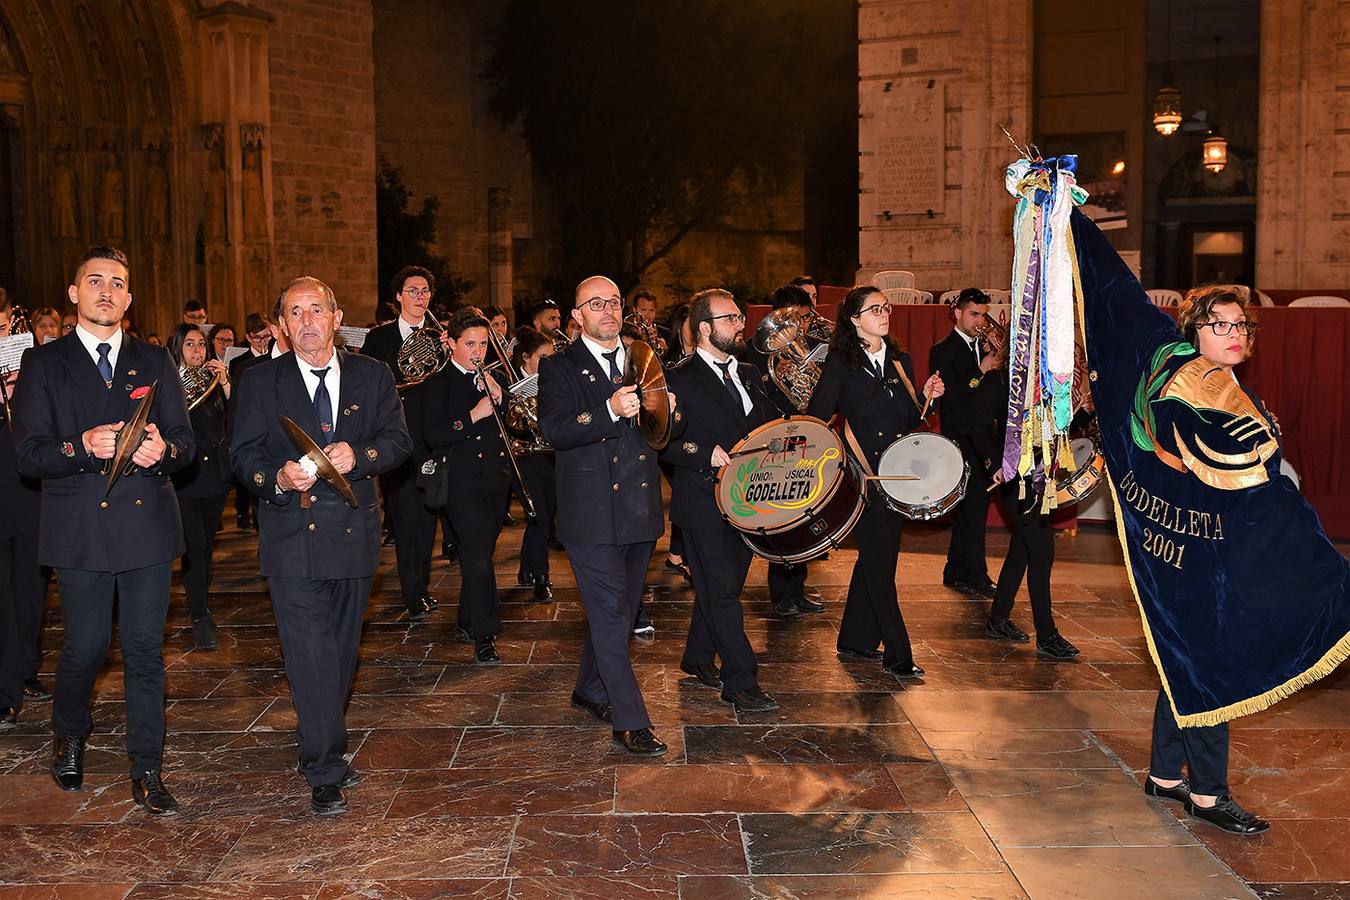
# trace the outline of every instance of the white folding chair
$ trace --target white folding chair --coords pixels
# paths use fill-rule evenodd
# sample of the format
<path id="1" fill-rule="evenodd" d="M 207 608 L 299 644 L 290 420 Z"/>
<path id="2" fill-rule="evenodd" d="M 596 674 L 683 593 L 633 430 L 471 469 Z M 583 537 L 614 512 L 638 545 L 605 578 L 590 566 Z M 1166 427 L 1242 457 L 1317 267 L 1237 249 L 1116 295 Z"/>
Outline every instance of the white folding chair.
<path id="1" fill-rule="evenodd" d="M 990 305 L 1006 305 L 1010 303 L 1011 295 L 1011 291 L 1007 289 L 984 289 L 984 293 L 990 298 Z"/>
<path id="2" fill-rule="evenodd" d="M 1207 287 L 1221 287 L 1232 291 L 1240 296 L 1244 302 L 1250 302 L 1251 298 L 1251 289 L 1245 285 L 1235 284 L 1216 284 L 1212 285 L 1204 285 Z"/>
<path id="3" fill-rule="evenodd" d="M 939 304 L 950 306 L 954 305 L 962 290 L 956 290 L 949 290 L 941 293 L 938 299 Z"/>
<path id="4" fill-rule="evenodd" d="M 896 289 L 915 288 L 915 277 L 912 272 L 903 270 L 885 270 L 876 273 L 872 278 L 871 283 L 884 292 Z"/>
<path id="5" fill-rule="evenodd" d="M 1177 291 L 1169 289 L 1152 289 L 1145 292 L 1156 307 L 1173 307 L 1178 306 L 1183 298 L 1182 294 Z"/>
<path id="6" fill-rule="evenodd" d="M 917 290 L 912 288 L 896 288 L 892 289 L 882 289 L 883 294 L 890 305 L 918 305 L 932 302 L 933 296 L 930 292 Z"/>
<path id="7" fill-rule="evenodd" d="M 1288 305 L 1292 307 L 1350 307 L 1350 301 L 1343 297 L 1326 295 L 1315 295 L 1297 298 Z"/>
<path id="8" fill-rule="evenodd" d="M 1255 292 L 1260 306 L 1271 307 L 1276 305 L 1273 299 L 1268 295 L 1258 289 Z"/>

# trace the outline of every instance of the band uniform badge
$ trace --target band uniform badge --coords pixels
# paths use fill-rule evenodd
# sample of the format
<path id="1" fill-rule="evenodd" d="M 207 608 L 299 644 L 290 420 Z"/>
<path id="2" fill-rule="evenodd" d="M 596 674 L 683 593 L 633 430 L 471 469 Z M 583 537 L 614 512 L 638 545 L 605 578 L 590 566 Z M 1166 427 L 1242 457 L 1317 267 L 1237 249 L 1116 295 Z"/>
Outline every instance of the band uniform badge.
<path id="1" fill-rule="evenodd" d="M 590 412 L 586 411 L 577 416 L 576 420 L 581 426 L 589 425 L 592 421 L 592 416 Z"/>
<path id="2" fill-rule="evenodd" d="M 376 460 L 378 456 L 378 452 L 376 448 L 372 447 L 368 447 L 365 451 L 365 454 L 368 459 L 372 461 Z"/>
<path id="3" fill-rule="evenodd" d="M 253 480 L 256 485 L 260 487 L 264 485 L 265 481 L 264 475 L 260 472 L 255 472 L 253 475 Z"/>
<path id="4" fill-rule="evenodd" d="M 456 431 L 462 431 L 464 427 L 462 420 L 455 420 L 452 424 L 453 429 Z"/>
<path id="5" fill-rule="evenodd" d="M 978 387 L 980 383 L 980 378 L 971 378 L 968 384 L 968 387 L 973 388 L 971 389 Z"/>
<path id="6" fill-rule="evenodd" d="M 698 445 L 694 442 L 690 441 L 684 443 L 682 446 L 686 453 L 692 455 L 698 452 Z"/>
<path id="7" fill-rule="evenodd" d="M 61 451 L 63 455 L 69 458 L 74 458 L 74 450 L 72 442 L 63 442 L 61 446 Z"/>

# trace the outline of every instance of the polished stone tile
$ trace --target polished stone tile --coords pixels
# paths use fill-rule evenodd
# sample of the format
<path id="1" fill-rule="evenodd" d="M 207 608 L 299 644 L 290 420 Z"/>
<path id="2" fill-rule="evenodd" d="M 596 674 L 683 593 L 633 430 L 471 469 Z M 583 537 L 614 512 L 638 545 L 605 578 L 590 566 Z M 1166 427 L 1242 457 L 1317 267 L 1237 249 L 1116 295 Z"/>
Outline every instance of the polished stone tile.
<path id="1" fill-rule="evenodd" d="M 1224 861 L 1240 876 L 1249 882 L 1350 882 L 1350 853 L 1346 852 L 1345 834 L 1350 833 L 1350 819 L 1343 818 L 1272 820 L 1270 831 L 1255 838 L 1237 837 L 1199 823 L 1191 826 L 1195 836 Z"/>
<path id="2" fill-rule="evenodd" d="M 447 878 L 443 879 L 386 879 L 375 881 L 334 882 L 323 885 L 316 895 L 316 900 L 406 900 L 438 900 L 451 897 L 461 900 L 506 900 L 510 895 L 511 882 L 504 878 L 464 879 Z"/>
<path id="3" fill-rule="evenodd" d="M 720 700 L 719 693 L 710 689 L 690 687 L 676 690 L 644 690 L 643 699 L 654 725 L 673 728 L 683 724 L 732 724 L 737 720 L 733 708 Z M 506 693 L 497 712 L 495 725 L 559 725 L 582 726 L 596 722 L 589 712 L 571 707 L 570 690 L 545 693 Z"/>
<path id="4" fill-rule="evenodd" d="M 0 884 L 0 900 L 123 900 L 135 886 L 131 883 L 88 884 L 78 883 L 63 883 L 59 884 Z"/>
<path id="5" fill-rule="evenodd" d="M 908 811 L 908 806 L 884 767 L 877 765 L 690 765 L 679 767 L 625 767 L 619 770 L 615 806 L 617 812 L 705 813 L 710 812 L 795 812 Z"/>
<path id="6" fill-rule="evenodd" d="M 589 877 L 519 877 L 511 879 L 510 892 L 511 900 L 598 900 L 677 900 L 680 896 L 680 880 L 674 876 L 658 877 L 644 877 L 593 876 Z"/>
<path id="7" fill-rule="evenodd" d="M 1252 897 L 1251 892 L 1202 846 L 1182 847 L 1128 847 L 1010 848 L 1003 852 L 1014 874 L 1032 898 L 1051 900 L 1079 900 L 1086 897 L 1135 897 L 1153 900 L 1227 900 Z"/>
<path id="8" fill-rule="evenodd" d="M 852 813 L 848 814 L 748 815 L 740 817 L 752 874 L 818 874 L 825 872 L 848 874 L 1002 872 L 1003 860 L 974 817 L 968 813 Z"/>
<path id="9" fill-rule="evenodd" d="M 915 726 L 926 731 L 965 731 L 976 729 L 983 731 L 1106 728 L 1131 728 L 1135 722 L 1112 703 L 1124 692 L 1058 692 L 1030 693 L 1003 691 L 936 691 L 924 689 L 907 691 L 900 695 L 899 702 Z"/>
<path id="10" fill-rule="evenodd" d="M 454 760 L 464 733 L 464 728 L 447 727 L 443 728 L 414 728 L 382 729 L 370 732 L 358 746 L 352 764 L 361 770 L 429 770 L 448 769 Z"/>
<path id="11" fill-rule="evenodd" d="M 747 866 L 737 817 L 724 815 L 619 815 L 615 816 L 529 816 L 521 819 L 515 834 L 507 870 L 510 875 L 541 876 L 744 874 Z"/>
<path id="12" fill-rule="evenodd" d="M 909 808 L 916 812 L 942 812 L 965 811 L 967 806 L 942 765 L 935 762 L 922 763 L 895 763 L 887 765 L 887 769 Z"/>
<path id="13" fill-rule="evenodd" d="M 1322 883 L 1254 884 L 1249 886 L 1261 900 L 1343 900 L 1350 895 L 1350 883 L 1341 882 L 1339 883 Z"/>
<path id="14" fill-rule="evenodd" d="M 16 883 L 65 882 L 136 882 L 152 871 L 157 878 L 172 881 L 207 880 L 244 830 L 242 825 L 221 823 L 206 824 L 155 822 L 142 815 L 127 824 L 92 825 L 0 825 L 0 846 L 7 848 L 4 879 Z"/>
<path id="15" fill-rule="evenodd" d="M 1230 728 L 1230 751 L 1239 756 L 1243 764 L 1276 769 L 1300 769 L 1306 767 L 1341 769 L 1350 768 L 1350 729 L 1320 728 L 1281 728 L 1273 734 L 1270 730 L 1249 727 L 1246 718 L 1232 724 Z"/>
<path id="16" fill-rule="evenodd" d="M 1048 731 L 923 731 L 922 736 L 942 763 L 956 769 L 1118 769 L 1117 764 L 1103 751 L 1099 742 L 1089 731 L 1067 729 Z"/>
<path id="17" fill-rule="evenodd" d="M 653 759 L 634 757 L 614 745 L 611 727 L 597 723 L 591 727 L 547 727 L 467 728 L 454 762 L 455 768 L 492 767 L 532 767 L 546 761 L 550 767 L 583 769 L 615 765 L 679 765 L 685 760 L 682 732 L 677 728 L 655 728 L 655 733 L 669 748 L 667 754 Z"/>
<path id="18" fill-rule="evenodd" d="M 917 762 L 932 760 L 932 754 L 913 726 L 900 724 L 859 726 L 793 725 L 685 726 L 686 757 L 690 763 L 852 763 Z"/>
<path id="19" fill-rule="evenodd" d="M 86 775 L 83 791 L 67 792 L 58 789 L 48 774 L 0 776 L 0 823 L 19 825 L 95 824 L 120 822 L 135 808 L 130 792 L 130 783 L 126 776 Z M 5 877 L 0 870 L 0 880 Z"/>
<path id="20" fill-rule="evenodd" d="M 691 876 L 681 880 L 682 896 L 702 900 L 804 900 L 808 898 L 909 898 L 916 900 L 1019 900 L 1027 897 L 1011 874 L 942 874 L 839 875 Z"/>
<path id="21" fill-rule="evenodd" d="M 205 900 L 306 900 L 315 900 L 323 885 L 318 882 L 311 882 L 271 884 L 247 883 L 243 882 L 226 884 L 199 881 L 187 883 L 139 883 L 125 900 L 191 900 L 196 897 Z"/>
<path id="22" fill-rule="evenodd" d="M 489 694 L 360 696 L 352 696 L 347 708 L 346 721 L 348 729 L 414 728 L 486 725 L 493 722 L 501 697 L 493 692 Z M 296 728 L 295 713 L 289 697 L 272 701 L 270 706 L 251 727 L 254 731 L 290 731 Z"/>
<path id="23" fill-rule="evenodd" d="M 859 692 L 823 692 L 798 690 L 794 691 L 777 691 L 772 695 L 780 705 L 779 709 L 765 713 L 741 713 L 736 715 L 742 724 L 899 724 L 909 722 L 894 693 L 881 691 Z M 812 687 L 802 683 L 801 688 Z"/>
<path id="24" fill-rule="evenodd" d="M 615 811 L 615 768 L 587 768 L 575 770 L 480 768 L 431 772 L 409 772 L 402 780 L 385 814 L 388 819 L 419 818 L 427 819 L 451 816 L 500 816 L 554 814 L 606 814 Z"/>

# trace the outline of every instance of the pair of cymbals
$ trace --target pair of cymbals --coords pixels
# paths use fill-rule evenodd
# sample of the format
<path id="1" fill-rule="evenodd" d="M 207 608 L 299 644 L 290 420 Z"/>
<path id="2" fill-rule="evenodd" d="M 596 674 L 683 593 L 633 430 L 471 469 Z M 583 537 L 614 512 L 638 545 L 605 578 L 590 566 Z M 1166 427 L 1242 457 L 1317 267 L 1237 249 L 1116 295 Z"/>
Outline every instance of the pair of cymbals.
<path id="1" fill-rule="evenodd" d="M 637 385 L 640 404 L 635 426 L 646 442 L 655 450 L 661 450 L 668 444 L 671 430 L 669 395 L 663 368 L 658 357 L 650 345 L 640 340 L 634 340 L 627 346 L 624 385 Z"/>

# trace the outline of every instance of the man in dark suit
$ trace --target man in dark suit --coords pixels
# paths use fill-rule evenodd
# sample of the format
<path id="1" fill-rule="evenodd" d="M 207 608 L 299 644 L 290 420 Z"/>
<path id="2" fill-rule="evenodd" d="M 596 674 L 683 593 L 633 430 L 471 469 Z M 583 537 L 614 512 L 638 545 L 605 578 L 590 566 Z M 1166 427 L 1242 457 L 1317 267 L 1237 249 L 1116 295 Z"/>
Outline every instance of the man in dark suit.
<path id="1" fill-rule="evenodd" d="M 996 354 L 983 345 L 976 332 L 988 325 L 988 296 L 976 288 L 963 289 L 953 307 L 954 328 L 949 335 L 930 349 L 929 372 L 940 372 L 947 387 L 941 406 L 941 432 L 959 445 L 970 471 L 965 496 L 954 512 L 952 533 L 943 578 L 944 584 L 965 595 L 993 599 L 995 587 L 988 572 L 985 556 L 986 522 L 990 497 L 988 490 L 993 461 L 1001 457 L 1002 420 L 1007 407 L 1007 385 L 999 370 Z"/>
<path id="2" fill-rule="evenodd" d="M 707 686 L 721 688 L 721 697 L 741 712 L 776 710 L 778 704 L 758 688 L 756 657 L 745 634 L 740 597 L 752 557 L 749 547 L 725 520 L 716 504 L 714 480 L 717 470 L 731 462 L 726 450 L 776 415 L 763 392 L 757 370 L 747 363 L 739 363 L 732 354 L 744 349 L 744 317 L 728 291 L 710 288 L 692 297 L 689 317 L 698 343 L 695 353 L 670 370 L 667 383 L 681 398 L 684 430 L 679 440 L 669 443 L 661 456 L 676 467 L 672 489 L 671 522 L 681 527 L 695 591 L 695 603 L 681 668 Z M 714 658 L 721 658 L 720 672 Z"/>
<path id="3" fill-rule="evenodd" d="M 278 299 L 276 315 L 294 351 L 256 367 L 238 387 L 239 402 L 232 442 L 233 471 L 259 496 L 260 572 L 267 578 L 298 726 L 301 771 L 311 787 L 311 808 L 320 815 L 344 813 L 348 806 L 342 790 L 360 779 L 346 763 L 345 708 L 356 663 L 362 623 L 380 553 L 379 503 L 373 477 L 388 471 L 406 459 L 412 446 L 392 377 L 382 363 L 334 349 L 334 334 L 343 317 L 330 287 L 317 279 L 305 275 L 289 283 Z M 317 484 L 314 470 L 297 462 L 298 451 L 280 425 L 281 415 L 289 416 L 321 447 L 352 486 L 359 503 L 354 510 L 327 484 Z"/>
<path id="4" fill-rule="evenodd" d="M 235 357 L 229 364 L 229 381 L 237 387 L 245 372 L 257 365 L 288 351 L 284 335 L 261 314 L 251 313 L 246 317 L 245 334 L 249 352 Z M 245 484 L 235 482 L 235 495 L 236 527 L 240 530 L 248 530 L 256 526 L 256 499 Z M 232 421 L 234 412 L 234 401 L 227 402 L 227 422 Z"/>
<path id="5" fill-rule="evenodd" d="M 629 421 L 639 412 L 640 401 L 633 386 L 621 387 L 627 353 L 620 339 L 623 299 L 615 282 L 596 275 L 578 285 L 572 317 L 582 326 L 581 336 L 563 352 L 540 361 L 539 418 L 542 435 L 554 449 L 557 468 L 557 536 L 568 552 L 587 617 L 587 633 L 572 703 L 612 726 L 615 743 L 633 755 L 654 756 L 666 753 L 666 745 L 656 738 L 631 664 L 629 641 L 648 563 L 664 523 L 657 456 Z"/>
<path id="6" fill-rule="evenodd" d="M 436 512 L 427 507 L 416 483 L 417 467 L 427 456 L 421 438 L 419 403 L 427 396 L 428 384 L 407 389 L 402 395 L 409 430 L 414 440 L 414 454 L 379 479 L 385 500 L 396 551 L 396 559 L 402 599 L 409 618 L 414 621 L 425 619 L 438 604 L 429 592 L 430 570 L 436 525 Z M 425 326 L 429 318 L 428 311 L 434 292 L 434 275 L 420 266 L 406 266 L 395 275 L 390 288 L 401 310 L 397 319 L 370 331 L 362 348 L 362 354 L 385 362 L 398 385 L 407 380 L 398 366 L 399 351 L 413 332 Z"/>
<path id="7" fill-rule="evenodd" d="M 64 624 L 63 645 L 57 671 L 52 717 L 56 740 L 51 773 L 62 790 L 75 791 L 82 786 L 84 744 L 93 727 L 89 698 L 110 643 L 113 600 L 117 595 L 133 799 L 150 814 L 175 814 L 179 808 L 160 775 L 165 730 L 162 646 L 173 560 L 184 552 L 183 534 L 170 474 L 193 461 L 195 445 L 175 364 L 166 350 L 142 342 L 122 331 L 121 321 L 131 301 L 127 257 L 115 248 L 93 247 L 82 258 L 68 292 L 80 319 L 72 333 L 26 352 L 15 393 L 13 432 L 20 474 L 42 480 L 42 514 L 39 532 L 39 562 L 56 569 Z M 119 433 L 154 384 L 158 383 L 144 439 L 131 458 L 132 467 L 110 490 L 102 470 L 115 453 Z"/>

